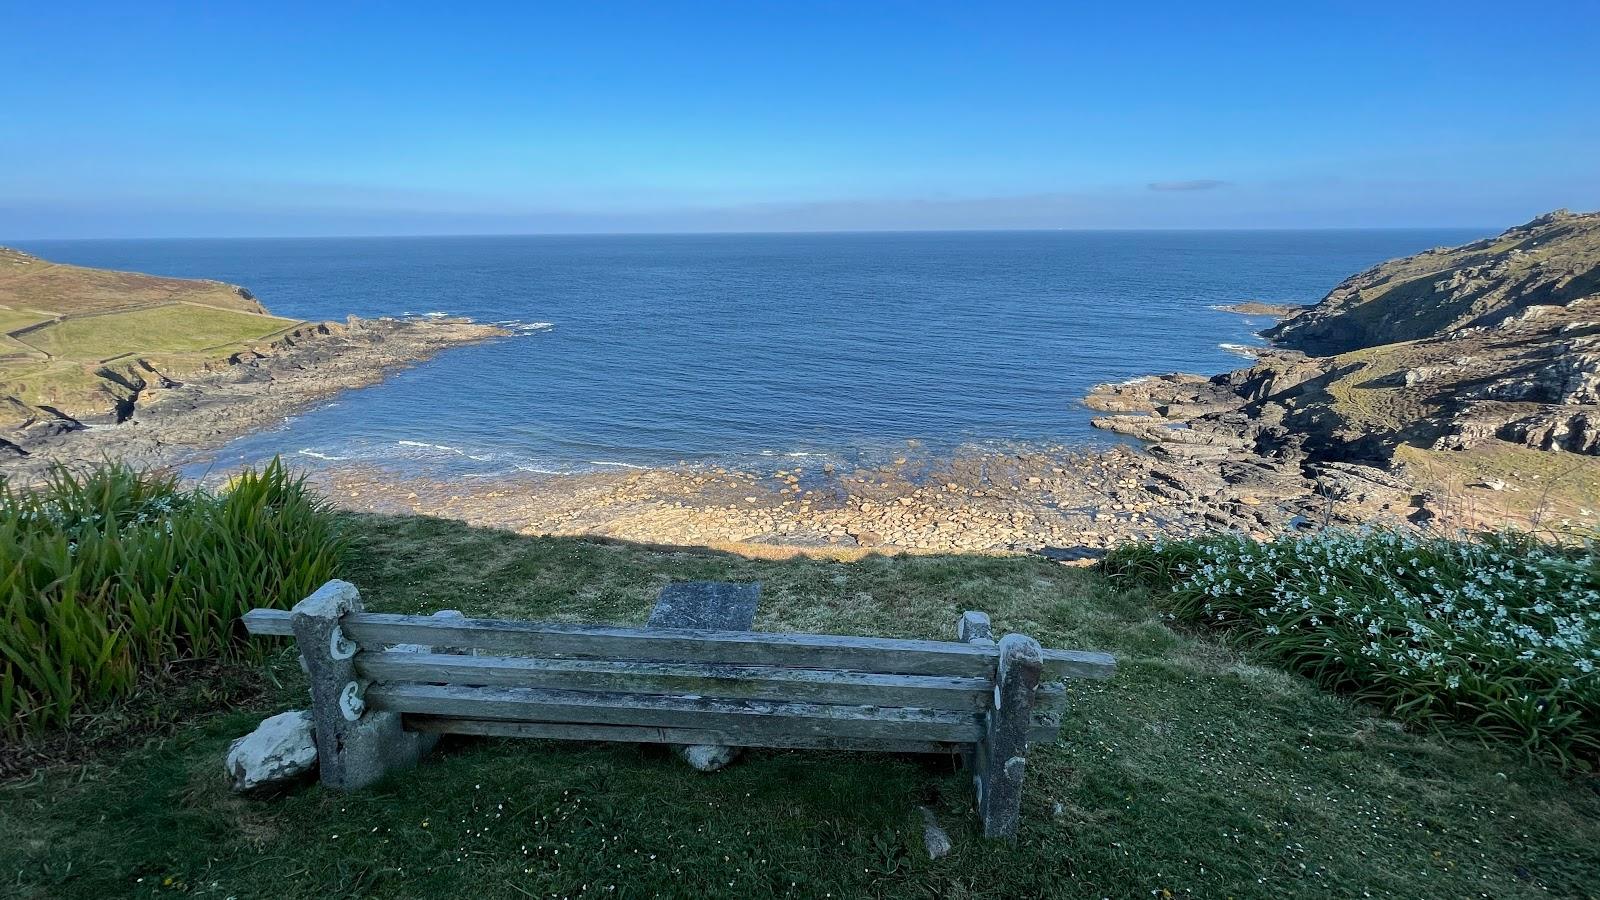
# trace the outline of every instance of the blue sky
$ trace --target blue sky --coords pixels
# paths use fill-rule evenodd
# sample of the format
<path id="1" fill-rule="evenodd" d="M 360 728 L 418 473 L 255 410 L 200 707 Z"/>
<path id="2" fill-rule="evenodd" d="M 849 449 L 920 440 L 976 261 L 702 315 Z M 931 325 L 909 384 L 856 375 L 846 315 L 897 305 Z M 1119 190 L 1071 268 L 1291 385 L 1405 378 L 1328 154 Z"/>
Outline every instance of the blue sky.
<path id="1" fill-rule="evenodd" d="M 12 3 L 0 20 L 0 238 L 966 228 L 1178 228 L 1508 225 L 1555 207 L 1600 207 L 1600 3 L 1136 3 L 743 3 L 304 4 Z"/>

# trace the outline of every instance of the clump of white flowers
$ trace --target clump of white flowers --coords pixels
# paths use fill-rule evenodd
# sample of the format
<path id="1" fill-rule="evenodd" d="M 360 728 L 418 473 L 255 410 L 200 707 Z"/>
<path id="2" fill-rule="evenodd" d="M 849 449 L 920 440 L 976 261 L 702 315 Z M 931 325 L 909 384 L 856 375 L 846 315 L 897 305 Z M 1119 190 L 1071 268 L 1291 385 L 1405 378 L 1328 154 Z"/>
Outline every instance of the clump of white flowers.
<path id="1" fill-rule="evenodd" d="M 1413 720 L 1452 718 L 1493 737 L 1509 739 L 1569 762 L 1600 760 L 1600 546 L 1558 546 L 1513 533 L 1450 539 L 1397 529 L 1333 530 L 1261 543 L 1236 533 L 1131 546 L 1111 554 L 1105 568 L 1155 587 L 1173 618 L 1231 629 L 1322 683 L 1379 703 Z"/>

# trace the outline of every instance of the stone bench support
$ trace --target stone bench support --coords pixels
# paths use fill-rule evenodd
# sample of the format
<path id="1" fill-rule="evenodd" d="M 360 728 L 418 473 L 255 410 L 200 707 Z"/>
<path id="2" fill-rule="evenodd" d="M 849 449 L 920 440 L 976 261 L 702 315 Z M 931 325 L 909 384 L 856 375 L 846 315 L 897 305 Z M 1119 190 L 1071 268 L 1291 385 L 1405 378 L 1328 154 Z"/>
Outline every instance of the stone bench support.
<path id="1" fill-rule="evenodd" d="M 357 588 L 348 582 L 332 580 L 293 607 L 290 624 L 310 680 L 313 722 L 321 783 L 337 791 L 356 790 L 376 782 L 390 772 L 410 768 L 437 742 L 437 736 L 404 731 L 399 713 L 367 710 L 364 698 L 366 684 L 357 676 L 354 661 L 359 646 L 344 635 L 339 624 L 345 615 L 364 611 Z"/>

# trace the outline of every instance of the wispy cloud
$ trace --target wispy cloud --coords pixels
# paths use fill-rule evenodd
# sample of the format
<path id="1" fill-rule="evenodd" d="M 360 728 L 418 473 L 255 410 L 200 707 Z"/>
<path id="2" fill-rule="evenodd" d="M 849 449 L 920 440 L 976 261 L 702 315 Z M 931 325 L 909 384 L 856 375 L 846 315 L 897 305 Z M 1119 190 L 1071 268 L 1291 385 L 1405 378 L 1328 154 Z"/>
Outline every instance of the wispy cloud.
<path id="1" fill-rule="evenodd" d="M 1152 191 L 1171 192 L 1185 192 L 1210 190 L 1228 186 L 1229 182 L 1215 179 L 1193 179 L 1189 180 L 1166 181 L 1149 183 L 1147 187 Z"/>

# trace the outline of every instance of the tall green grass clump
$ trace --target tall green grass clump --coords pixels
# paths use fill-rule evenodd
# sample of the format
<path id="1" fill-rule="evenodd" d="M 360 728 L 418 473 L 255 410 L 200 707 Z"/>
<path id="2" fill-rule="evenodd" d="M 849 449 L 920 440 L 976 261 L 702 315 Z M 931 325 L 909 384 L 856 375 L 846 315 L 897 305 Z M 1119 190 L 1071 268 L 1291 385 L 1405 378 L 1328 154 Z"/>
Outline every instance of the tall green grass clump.
<path id="1" fill-rule="evenodd" d="M 75 714 L 131 692 L 142 674 L 181 659 L 228 659 L 249 651 L 236 620 L 244 611 L 257 606 L 285 606 L 305 597 L 334 573 L 346 545 L 327 504 L 275 460 L 260 472 L 245 471 L 222 492 L 180 488 L 174 477 L 142 473 L 118 463 L 81 473 L 56 468 L 43 486 L 26 490 L 0 482 L 0 731 L 14 735 L 65 724 Z"/>
<path id="2" fill-rule="evenodd" d="M 1456 540 L 1396 530 L 1331 531 L 1262 543 L 1234 533 L 1129 545 L 1110 553 L 1104 570 L 1152 589 L 1166 612 L 1176 620 L 1223 629 L 1324 685 L 1381 706 L 1398 717 L 1416 723 L 1456 722 L 1487 739 L 1510 742 L 1564 765 L 1593 769 L 1600 760 L 1600 546 L 1558 547 L 1521 534 L 1494 534 Z"/>

